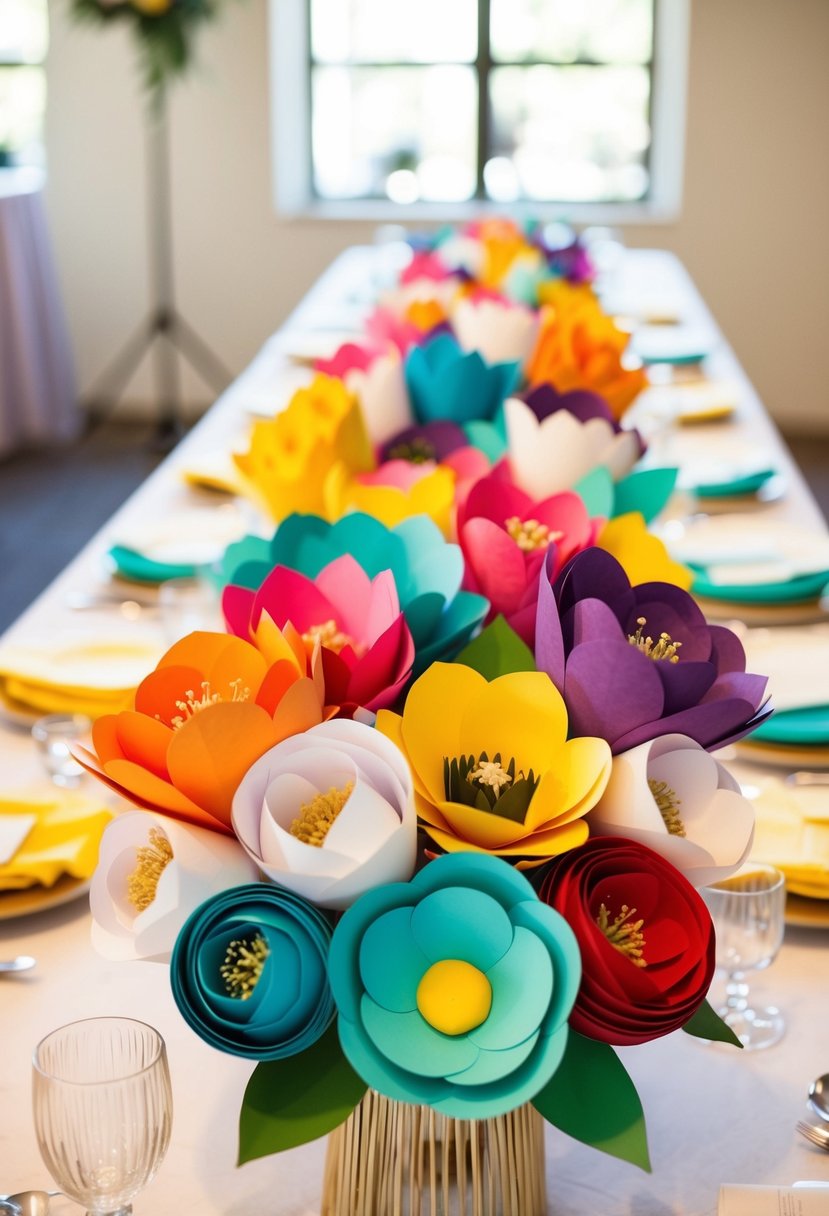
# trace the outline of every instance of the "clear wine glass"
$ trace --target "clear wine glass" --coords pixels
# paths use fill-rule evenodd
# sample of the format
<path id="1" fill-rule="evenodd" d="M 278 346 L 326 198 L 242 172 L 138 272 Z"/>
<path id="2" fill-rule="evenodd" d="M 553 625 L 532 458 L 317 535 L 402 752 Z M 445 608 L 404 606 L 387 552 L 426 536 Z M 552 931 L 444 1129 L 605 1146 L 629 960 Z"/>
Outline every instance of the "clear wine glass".
<path id="1" fill-rule="evenodd" d="M 767 968 L 775 958 L 783 939 L 786 890 L 784 875 L 773 866 L 750 863 L 735 875 L 720 883 L 702 889 L 701 893 L 711 913 L 716 933 L 716 962 L 726 973 L 726 1001 L 717 1011 L 748 1050 L 766 1048 L 779 1041 L 785 1030 L 785 1020 L 777 1007 L 758 1007 L 751 1001 L 746 972 Z"/>
<path id="2" fill-rule="evenodd" d="M 132 1199 L 154 1176 L 169 1145 L 172 1117 L 172 1095 L 164 1041 L 156 1030 L 142 1022 L 120 1017 L 102 1017 L 75 1022 L 51 1032 L 35 1048 L 33 1059 L 33 1108 L 36 1133 L 42 1157 L 53 1178 L 69 1197 L 87 1208 L 88 1216 L 130 1216 Z"/>

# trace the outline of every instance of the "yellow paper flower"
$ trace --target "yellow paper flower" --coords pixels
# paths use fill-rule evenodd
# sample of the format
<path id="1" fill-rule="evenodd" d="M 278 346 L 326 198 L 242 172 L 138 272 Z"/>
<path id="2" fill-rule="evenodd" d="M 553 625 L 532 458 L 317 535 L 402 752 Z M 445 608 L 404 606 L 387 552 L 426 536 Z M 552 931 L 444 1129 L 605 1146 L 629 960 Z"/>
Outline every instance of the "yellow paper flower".
<path id="1" fill-rule="evenodd" d="M 655 581 L 671 583 L 685 590 L 690 590 L 693 578 L 688 568 L 672 559 L 662 541 L 649 532 L 643 516 L 638 512 L 630 512 L 616 517 L 605 524 L 597 539 L 597 546 L 611 554 L 622 566 L 633 586 Z"/>
<path id="2" fill-rule="evenodd" d="M 295 512 L 325 515 L 324 483 L 329 470 L 340 464 L 351 474 L 370 470 L 374 465 L 372 450 L 357 399 L 340 379 L 319 374 L 308 387 L 297 391 L 286 408 L 272 419 L 258 422 L 254 425 L 248 452 L 233 457 L 253 495 L 263 503 L 276 522 Z"/>
<path id="3" fill-rule="evenodd" d="M 604 313 L 598 300 L 589 285 L 558 280 L 541 286 L 538 293 L 544 302 L 538 341 L 526 369 L 527 378 L 532 386 L 550 382 L 560 392 L 581 388 L 596 392 L 604 397 L 615 417 L 619 419 L 648 382 L 642 366 L 624 366 L 630 335 L 616 326 L 613 320 Z"/>
<path id="4" fill-rule="evenodd" d="M 370 481 L 352 477 L 343 463 L 335 466 L 328 475 L 325 488 L 325 516 L 330 520 L 336 520 L 349 511 L 360 511 L 372 516 L 391 529 L 411 516 L 428 515 L 448 538 L 452 540 L 453 508 L 456 476 L 452 469 L 439 465 L 424 473 L 423 466 L 415 466 L 402 461 L 392 461 L 377 470 Z M 390 469 L 388 481 L 380 481 L 385 469 Z"/>
<path id="5" fill-rule="evenodd" d="M 501 283 L 517 258 L 524 255 L 537 256 L 537 251 L 526 240 L 519 227 L 511 220 L 504 218 L 495 218 L 482 221 L 478 229 L 478 236 L 484 248 L 484 261 L 481 276 L 481 283 L 488 287 L 498 287 Z"/>
<path id="6" fill-rule="evenodd" d="M 568 719 L 564 700 L 544 672 L 514 672 L 488 682 L 480 673 L 460 664 L 434 663 L 411 687 L 402 716 L 383 709 L 376 724 L 404 752 L 413 774 L 417 812 L 427 834 L 445 851 L 478 851 L 519 859 L 518 866 L 526 868 L 584 843 L 589 833 L 583 818 L 603 794 L 611 769 L 611 750 L 604 740 L 587 736 L 567 740 Z"/>

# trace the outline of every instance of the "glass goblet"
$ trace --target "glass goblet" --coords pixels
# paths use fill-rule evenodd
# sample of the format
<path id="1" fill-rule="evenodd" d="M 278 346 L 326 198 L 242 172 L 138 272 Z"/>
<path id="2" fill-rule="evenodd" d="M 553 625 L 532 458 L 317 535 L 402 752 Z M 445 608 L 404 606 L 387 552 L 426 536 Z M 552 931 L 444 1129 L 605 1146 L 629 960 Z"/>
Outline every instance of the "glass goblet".
<path id="1" fill-rule="evenodd" d="M 715 926 L 717 965 L 726 972 L 726 1002 L 717 1011 L 748 1050 L 761 1049 L 777 1043 L 785 1031 L 785 1020 L 776 1006 L 758 1007 L 751 1001 L 746 972 L 767 968 L 775 958 L 783 939 L 786 890 L 784 875 L 773 866 L 748 863 L 736 875 L 701 891 Z"/>
<path id="2" fill-rule="evenodd" d="M 164 1041 L 155 1029 L 141 1022 L 119 1017 L 102 1017 L 75 1022 L 51 1032 L 35 1048 L 33 1059 L 33 1108 L 36 1133 L 42 1157 L 53 1178 L 69 1197 L 87 1208 L 88 1216 L 130 1216 L 132 1199 L 154 1176 L 169 1145 L 172 1117 L 172 1096 Z"/>

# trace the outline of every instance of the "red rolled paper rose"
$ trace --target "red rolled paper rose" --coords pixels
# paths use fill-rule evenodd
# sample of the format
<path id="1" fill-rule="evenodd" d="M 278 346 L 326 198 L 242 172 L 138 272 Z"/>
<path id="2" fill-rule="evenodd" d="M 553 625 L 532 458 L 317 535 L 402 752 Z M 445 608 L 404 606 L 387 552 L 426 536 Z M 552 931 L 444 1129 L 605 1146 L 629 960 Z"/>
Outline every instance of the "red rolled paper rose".
<path id="1" fill-rule="evenodd" d="M 554 860 L 538 885 L 541 899 L 564 916 L 575 933 L 582 955 L 583 981 L 569 1022 L 573 1029 L 586 1036 L 610 1044 L 631 1045 L 649 1041 L 682 1027 L 705 999 L 714 971 L 714 928 L 702 897 L 668 861 L 639 843 L 615 837 L 595 838 Z"/>

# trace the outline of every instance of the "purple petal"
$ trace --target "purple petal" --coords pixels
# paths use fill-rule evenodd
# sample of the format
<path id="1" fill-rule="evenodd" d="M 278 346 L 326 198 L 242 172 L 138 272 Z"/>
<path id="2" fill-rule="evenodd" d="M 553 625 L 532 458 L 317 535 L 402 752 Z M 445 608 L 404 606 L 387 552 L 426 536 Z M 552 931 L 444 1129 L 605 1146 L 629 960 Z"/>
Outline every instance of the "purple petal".
<path id="1" fill-rule="evenodd" d="M 587 642 L 604 640 L 619 641 L 627 641 L 625 635 L 612 609 L 600 599 L 585 599 L 578 602 L 568 617 L 564 635 L 568 651 Z"/>
<path id="2" fill-rule="evenodd" d="M 700 702 L 712 686 L 717 674 L 714 665 L 709 662 L 686 662 L 682 657 L 677 665 L 663 660 L 653 661 L 662 683 L 665 697 L 664 714 L 671 714 Z"/>
<path id="3" fill-rule="evenodd" d="M 562 612 L 567 611 L 579 600 L 590 598 L 601 599 L 612 608 L 620 621 L 626 620 L 633 596 L 629 580 L 619 562 L 607 552 L 594 546 L 576 555 L 562 570 L 555 585 L 556 596 Z"/>
<path id="4" fill-rule="evenodd" d="M 614 641 L 596 641 L 576 648 L 569 657 L 567 664 L 564 695 L 569 714 L 571 735 L 587 735 L 603 737 L 610 742 L 661 716 L 664 702 L 662 684 L 652 662 L 644 657 L 626 642 Z"/>
<path id="5" fill-rule="evenodd" d="M 548 550 L 546 560 L 540 571 L 536 619 L 535 659 L 538 669 L 547 673 L 559 692 L 563 692 L 565 679 L 565 653 L 558 608 L 550 577 L 550 571 L 554 569 L 555 553 L 553 544 Z"/>
<path id="6" fill-rule="evenodd" d="M 583 423 L 593 418 L 599 417 L 610 423 L 616 433 L 621 429 L 604 398 L 588 390 L 579 389 L 562 393 L 558 392 L 552 384 L 541 384 L 525 394 L 523 399 L 540 421 L 563 409 Z"/>
<path id="7" fill-rule="evenodd" d="M 685 621 L 687 629 L 707 627 L 704 615 L 694 599 L 687 591 L 670 583 L 654 581 L 637 585 L 633 590 L 634 597 L 637 607 L 652 604 L 656 605 L 663 604 L 670 608 Z"/>
<path id="8" fill-rule="evenodd" d="M 719 675 L 704 698 L 704 703 L 709 703 L 719 700 L 736 697 L 750 703 L 753 713 L 762 702 L 765 692 L 768 678 L 757 674 L 737 671 L 731 671 Z"/>
<path id="9" fill-rule="evenodd" d="M 642 628 L 643 634 L 657 640 L 662 632 L 666 632 L 673 641 L 681 644 L 680 661 L 709 661 L 711 653 L 711 641 L 708 627 L 702 617 L 699 622 L 682 611 L 676 603 L 656 598 L 643 602 L 638 600 L 623 625 L 627 634 L 632 635 L 637 630 L 639 617 L 644 618 L 646 623 Z"/>
<path id="10" fill-rule="evenodd" d="M 747 722 L 739 729 L 721 738 L 714 744 L 709 745 L 708 750 L 716 750 L 738 741 L 743 738 L 754 730 L 774 712 L 774 706 L 769 701 Z"/>
<path id="11" fill-rule="evenodd" d="M 733 631 L 724 626 L 716 625 L 710 625 L 709 629 L 712 645 L 712 661 L 716 664 L 718 672 L 723 673 L 730 671 L 744 671 L 746 663 L 745 651 L 740 640 Z"/>
<path id="12" fill-rule="evenodd" d="M 694 706 L 662 718 L 654 715 L 651 720 L 629 731 L 610 745 L 615 755 L 652 739 L 671 733 L 683 734 L 693 739 L 707 749 L 723 746 L 723 740 L 740 737 L 750 728 L 748 724 L 754 716 L 754 707 L 747 701 L 737 698 L 728 698 Z"/>

